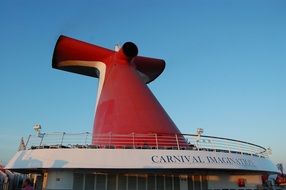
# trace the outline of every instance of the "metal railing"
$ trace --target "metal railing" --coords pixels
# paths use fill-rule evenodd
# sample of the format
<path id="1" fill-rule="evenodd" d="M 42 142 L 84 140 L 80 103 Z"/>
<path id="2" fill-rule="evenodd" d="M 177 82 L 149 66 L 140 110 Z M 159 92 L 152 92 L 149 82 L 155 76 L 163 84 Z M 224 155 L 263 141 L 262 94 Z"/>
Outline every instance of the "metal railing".
<path id="1" fill-rule="evenodd" d="M 203 151 L 220 152 L 249 155 L 260 157 L 268 157 L 270 151 L 263 147 L 255 144 L 237 140 L 225 138 L 210 136 L 187 134 L 138 134 L 134 133 L 128 134 L 112 134 L 112 133 L 96 135 L 92 136 L 92 134 L 88 132 L 82 133 L 67 133 L 63 132 L 61 133 L 43 133 L 36 135 L 29 135 L 25 145 L 23 145 L 24 149 L 64 148 L 98 148 L 121 149 L 161 149 L 184 150 Z"/>

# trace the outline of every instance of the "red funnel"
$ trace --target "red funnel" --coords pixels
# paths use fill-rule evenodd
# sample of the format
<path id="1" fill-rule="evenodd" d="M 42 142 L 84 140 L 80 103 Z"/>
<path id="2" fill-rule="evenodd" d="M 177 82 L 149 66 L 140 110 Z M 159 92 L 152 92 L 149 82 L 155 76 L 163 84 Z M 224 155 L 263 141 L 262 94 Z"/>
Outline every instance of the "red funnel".
<path id="1" fill-rule="evenodd" d="M 161 140 L 160 146 L 177 146 L 178 142 L 172 139 L 177 137 L 181 138 L 180 132 L 174 123 L 157 100 L 149 89 L 146 84 L 157 78 L 163 72 L 165 65 L 164 60 L 137 56 L 138 50 L 135 44 L 131 42 L 126 42 L 118 52 L 117 52 L 70 38 L 62 36 L 58 39 L 54 52 L 53 59 L 53 68 L 54 68 L 99 78 L 99 83 L 93 132 L 93 144 L 99 144 L 128 145 L 132 144 L 153 145 L 152 135 L 157 137 L 156 141 Z M 163 136 L 172 140 L 162 140 Z M 185 145 L 185 141 L 180 141 L 180 143 Z M 133 138 L 126 138 L 129 134 Z M 142 134 L 139 139 L 138 134 Z M 102 137 L 106 134 L 106 138 Z M 114 140 L 116 136 L 118 140 Z M 138 137 L 135 140 L 134 136 Z"/>

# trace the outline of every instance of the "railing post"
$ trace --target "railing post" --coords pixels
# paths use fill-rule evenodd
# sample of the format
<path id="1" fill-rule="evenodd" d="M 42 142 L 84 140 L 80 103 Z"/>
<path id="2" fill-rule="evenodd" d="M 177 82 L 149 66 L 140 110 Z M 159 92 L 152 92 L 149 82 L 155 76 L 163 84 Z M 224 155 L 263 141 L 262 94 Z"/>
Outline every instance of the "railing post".
<path id="1" fill-rule="evenodd" d="M 31 134 L 30 134 L 27 140 L 25 147 L 27 148 L 29 142 L 31 137 Z"/>
<path id="2" fill-rule="evenodd" d="M 231 152 L 231 149 L 228 142 L 226 142 L 226 143 L 229 153 Z"/>
<path id="3" fill-rule="evenodd" d="M 132 135 L 133 145 L 134 150 L 135 148 L 135 133 L 133 131 Z"/>
<path id="4" fill-rule="evenodd" d="M 178 151 L 180 148 L 180 147 L 177 134 L 175 134 L 176 142 Z"/>
<path id="5" fill-rule="evenodd" d="M 156 148 L 159 149 L 158 140 L 157 134 L 155 132 L 155 136 Z"/>
<path id="6" fill-rule="evenodd" d="M 216 149 L 214 144 L 212 140 L 210 138 L 209 141 L 210 142 L 213 149 L 215 152 L 215 148 Z"/>
<path id="7" fill-rule="evenodd" d="M 63 132 L 62 135 L 61 141 L 60 145 L 62 146 L 64 138 L 65 132 Z"/>
<path id="8" fill-rule="evenodd" d="M 112 132 L 110 132 L 109 137 L 109 147 L 111 147 L 112 136 Z"/>
<path id="9" fill-rule="evenodd" d="M 89 134 L 89 132 L 86 132 L 85 143 L 86 146 L 87 144 L 87 138 Z"/>
<path id="10" fill-rule="evenodd" d="M 196 141 L 196 146 L 198 151 L 200 151 L 199 142 L 200 140 L 197 136 Z"/>
<path id="11" fill-rule="evenodd" d="M 45 134 L 45 133 L 44 133 L 42 134 L 41 135 L 41 139 L 39 147 L 40 145 L 41 147 Z"/>

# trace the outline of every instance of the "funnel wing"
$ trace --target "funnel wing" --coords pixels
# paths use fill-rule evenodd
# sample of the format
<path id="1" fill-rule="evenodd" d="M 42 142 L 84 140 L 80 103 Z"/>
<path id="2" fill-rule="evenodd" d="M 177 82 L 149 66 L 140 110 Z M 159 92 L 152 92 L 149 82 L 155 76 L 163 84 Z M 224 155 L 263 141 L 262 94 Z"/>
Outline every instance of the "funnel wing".
<path id="1" fill-rule="evenodd" d="M 161 59 L 159 59 L 151 58 L 147 57 L 138 56 L 133 59 L 132 64 L 134 64 L 136 69 L 140 75 L 143 79 L 145 83 L 149 83 L 156 79 L 163 71 L 165 67 L 165 61 Z"/>
<path id="2" fill-rule="evenodd" d="M 52 67 L 58 69 L 76 73 L 89 76 L 95 77 L 99 78 L 99 73 L 95 66 L 97 62 L 105 62 L 107 58 L 114 54 L 114 51 L 78 40 L 64 36 L 60 36 L 56 44 L 54 51 L 52 63 Z"/>

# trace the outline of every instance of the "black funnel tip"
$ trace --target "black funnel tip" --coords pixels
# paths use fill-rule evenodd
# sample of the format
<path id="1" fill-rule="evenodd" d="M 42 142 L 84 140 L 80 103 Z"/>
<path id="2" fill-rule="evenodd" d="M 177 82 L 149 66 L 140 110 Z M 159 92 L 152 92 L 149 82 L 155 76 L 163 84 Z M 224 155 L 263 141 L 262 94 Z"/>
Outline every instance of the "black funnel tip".
<path id="1" fill-rule="evenodd" d="M 138 49 L 136 45 L 132 42 L 126 42 L 122 47 L 124 53 L 127 57 L 131 58 L 137 56 L 138 52 Z"/>

